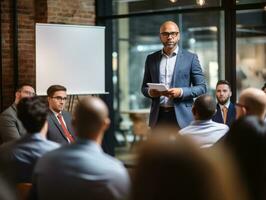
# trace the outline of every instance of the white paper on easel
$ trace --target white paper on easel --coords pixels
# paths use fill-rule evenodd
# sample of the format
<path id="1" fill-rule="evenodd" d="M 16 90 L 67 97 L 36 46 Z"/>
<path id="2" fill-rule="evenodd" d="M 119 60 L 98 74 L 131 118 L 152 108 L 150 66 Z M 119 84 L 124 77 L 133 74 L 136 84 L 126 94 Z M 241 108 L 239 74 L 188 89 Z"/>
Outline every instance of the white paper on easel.
<path id="1" fill-rule="evenodd" d="M 154 89 L 160 91 L 164 91 L 168 90 L 168 88 L 165 84 L 159 83 L 147 83 L 147 84 L 149 88 L 150 89 Z"/>

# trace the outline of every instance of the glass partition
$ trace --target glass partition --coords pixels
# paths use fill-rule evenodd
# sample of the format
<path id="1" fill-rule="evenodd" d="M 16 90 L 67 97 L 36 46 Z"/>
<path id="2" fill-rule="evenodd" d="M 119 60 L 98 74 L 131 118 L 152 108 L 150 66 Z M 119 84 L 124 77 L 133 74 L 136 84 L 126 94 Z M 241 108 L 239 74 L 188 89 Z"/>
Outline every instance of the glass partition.
<path id="1" fill-rule="evenodd" d="M 239 96 L 241 90 L 248 87 L 252 87 L 261 88 L 266 81 L 266 30 L 265 26 L 266 22 L 266 12 L 262 9 L 257 10 L 253 10 L 237 11 L 237 20 L 236 31 L 237 35 L 236 44 L 236 63 L 237 85 L 237 95 Z"/>
<path id="2" fill-rule="evenodd" d="M 213 94 L 217 80 L 224 77 L 224 37 L 224 25 L 222 12 L 216 11 L 203 12 L 165 15 L 134 17 L 122 19 L 117 19 L 113 20 L 113 59 L 115 102 L 114 108 L 116 112 L 116 123 L 126 122 L 129 118 L 124 114 L 131 110 L 149 109 L 150 105 L 150 100 L 142 95 L 141 90 L 141 86 L 143 77 L 145 60 L 147 55 L 158 50 L 162 49 L 159 37 L 159 30 L 160 26 L 164 21 L 169 20 L 175 21 L 179 24 L 181 35 L 179 46 L 190 51 L 198 54 L 206 79 L 209 88 L 209 92 Z"/>

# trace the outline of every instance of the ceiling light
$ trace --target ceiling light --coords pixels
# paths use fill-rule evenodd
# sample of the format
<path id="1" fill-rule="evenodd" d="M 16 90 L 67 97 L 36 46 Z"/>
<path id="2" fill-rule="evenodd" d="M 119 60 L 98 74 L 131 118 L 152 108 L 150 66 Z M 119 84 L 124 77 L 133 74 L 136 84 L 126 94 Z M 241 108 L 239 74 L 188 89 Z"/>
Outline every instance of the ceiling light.
<path id="1" fill-rule="evenodd" d="M 197 5 L 201 6 L 205 5 L 206 1 L 205 3 L 205 0 L 196 0 Z"/>
<path id="2" fill-rule="evenodd" d="M 176 3 L 178 1 L 176 0 L 168 0 L 172 3 Z"/>

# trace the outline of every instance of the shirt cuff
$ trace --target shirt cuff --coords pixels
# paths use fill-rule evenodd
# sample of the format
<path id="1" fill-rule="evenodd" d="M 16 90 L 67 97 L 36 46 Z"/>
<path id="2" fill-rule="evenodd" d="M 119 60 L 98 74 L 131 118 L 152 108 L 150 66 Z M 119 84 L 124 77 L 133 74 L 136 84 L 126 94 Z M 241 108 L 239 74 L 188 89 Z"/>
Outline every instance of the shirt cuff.
<path id="1" fill-rule="evenodd" d="M 180 88 L 180 93 L 179 97 L 180 99 L 183 95 L 183 90 L 184 89 Z"/>
<path id="2" fill-rule="evenodd" d="M 152 97 L 150 93 L 150 89 L 148 89 L 148 94 L 151 98 Z"/>

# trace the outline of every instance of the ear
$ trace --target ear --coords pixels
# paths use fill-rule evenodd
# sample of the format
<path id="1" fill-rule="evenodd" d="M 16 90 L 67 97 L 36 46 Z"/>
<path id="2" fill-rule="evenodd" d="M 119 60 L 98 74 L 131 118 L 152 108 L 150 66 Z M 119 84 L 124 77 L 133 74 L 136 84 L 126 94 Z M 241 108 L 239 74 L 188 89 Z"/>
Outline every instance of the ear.
<path id="1" fill-rule="evenodd" d="M 232 91 L 230 91 L 229 95 L 231 98 L 232 94 Z"/>
<path id="2" fill-rule="evenodd" d="M 15 96 L 17 100 L 20 96 L 20 92 L 18 91 L 16 91 Z"/>
<path id="3" fill-rule="evenodd" d="M 107 130 L 109 127 L 111 122 L 109 118 L 106 118 L 103 123 L 104 130 Z"/>
<path id="4" fill-rule="evenodd" d="M 244 116 L 247 115 L 247 109 L 245 107 L 241 107 L 242 113 L 243 111 Z"/>

